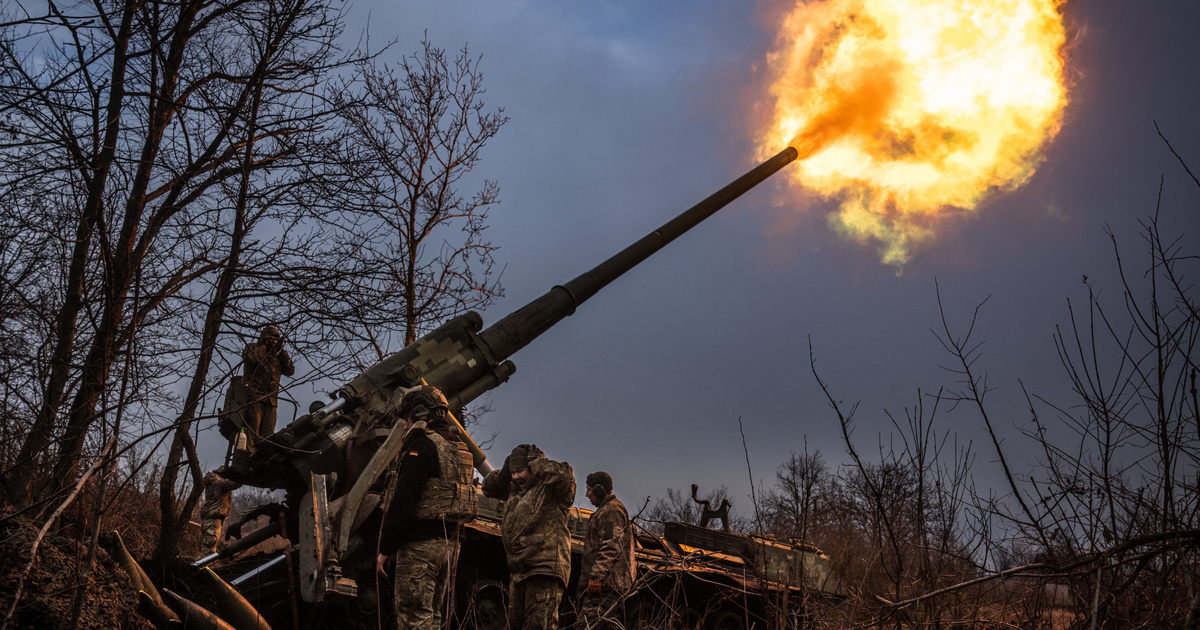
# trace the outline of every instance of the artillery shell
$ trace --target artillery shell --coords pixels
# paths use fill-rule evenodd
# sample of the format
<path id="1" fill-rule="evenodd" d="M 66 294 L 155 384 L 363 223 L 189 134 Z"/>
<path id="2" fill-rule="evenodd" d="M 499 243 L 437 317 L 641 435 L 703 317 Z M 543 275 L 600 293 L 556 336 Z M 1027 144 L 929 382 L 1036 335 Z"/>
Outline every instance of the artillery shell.
<path id="1" fill-rule="evenodd" d="M 138 612 L 155 626 L 159 630 L 171 630 L 178 627 L 179 620 L 176 614 L 161 601 L 153 598 L 145 590 L 138 590 L 139 601 L 138 606 Z"/>
<path id="2" fill-rule="evenodd" d="M 117 560 L 125 570 L 131 579 L 135 588 L 146 593 L 159 604 L 163 604 L 162 599 L 152 581 L 139 564 L 132 556 L 125 546 L 118 532 L 114 531 L 115 547 L 118 556 Z"/>
<path id="3" fill-rule="evenodd" d="M 186 630 L 235 630 L 231 625 L 212 612 L 179 595 L 168 589 L 163 589 L 164 599 L 179 616 L 182 622 L 182 627 Z"/>
<path id="4" fill-rule="evenodd" d="M 217 603 L 221 617 L 237 630 L 270 630 L 270 626 L 254 607 L 240 593 L 211 570 L 207 568 L 200 573 Z"/>

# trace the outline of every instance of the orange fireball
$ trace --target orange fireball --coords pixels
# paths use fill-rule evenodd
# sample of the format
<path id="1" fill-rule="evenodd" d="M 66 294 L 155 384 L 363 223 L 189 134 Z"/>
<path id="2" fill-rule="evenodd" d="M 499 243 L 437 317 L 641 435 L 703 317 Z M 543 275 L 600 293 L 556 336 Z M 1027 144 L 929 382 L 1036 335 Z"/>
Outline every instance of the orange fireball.
<path id="1" fill-rule="evenodd" d="M 883 262 L 900 266 L 910 258 L 912 246 L 932 237 L 937 216 L 972 209 L 992 191 L 1013 189 L 1027 182 L 1042 159 L 1040 151 L 1059 130 L 1066 101 L 1061 51 L 1066 40 L 1059 0 L 829 0 L 799 4 L 784 18 L 775 51 L 769 56 L 774 117 L 758 143 L 766 156 L 789 144 L 799 150 L 799 167 L 791 171 L 803 186 L 841 203 L 832 223 L 851 238 L 879 241 Z"/>

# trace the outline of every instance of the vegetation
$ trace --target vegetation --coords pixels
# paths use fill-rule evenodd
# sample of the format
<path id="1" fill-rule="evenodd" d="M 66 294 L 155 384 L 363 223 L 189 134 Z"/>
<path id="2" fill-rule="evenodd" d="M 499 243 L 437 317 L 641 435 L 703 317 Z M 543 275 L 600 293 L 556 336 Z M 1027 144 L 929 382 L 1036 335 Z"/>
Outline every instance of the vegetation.
<path id="1" fill-rule="evenodd" d="M 284 386 L 292 390 L 328 377 L 343 379 L 378 360 L 394 336 L 403 341 L 457 312 L 491 303 L 502 291 L 492 272 L 494 246 L 484 238 L 488 211 L 498 202 L 498 185 L 465 178 L 480 161 L 480 151 L 506 121 L 501 109 L 485 109 L 479 61 L 464 50 L 452 57 L 428 42 L 412 57 L 339 48 L 344 22 L 339 3 L 320 0 L 229 2 L 218 0 L 92 2 L 46 3 L 43 15 L 30 15 L 22 5 L 6 5 L 0 14 L 0 346 L 0 491 L 5 518 L 43 525 L 62 515 L 95 547 L 95 532 L 121 518 L 112 512 L 136 490 L 143 511 L 148 470 L 158 493 L 151 566 L 159 572 L 173 560 L 203 489 L 195 436 L 210 425 L 245 343 L 267 325 L 278 326 L 302 371 Z"/>
<path id="2" fill-rule="evenodd" d="M 1072 384 L 1073 400 L 1049 400 L 1027 390 L 1030 413 L 1020 440 L 1002 440 L 990 412 L 977 318 L 984 304 L 962 325 L 944 311 L 938 337 L 950 358 L 951 383 L 932 393 L 918 391 L 916 404 L 889 418 L 893 431 L 869 458 L 852 437 L 856 413 L 823 381 L 811 349 L 813 371 L 843 432 L 847 464 L 832 465 L 824 453 L 801 450 L 778 467 L 773 487 L 759 493 L 758 518 L 734 521 L 735 530 L 814 544 L 828 555 L 849 593 L 841 606 L 829 607 L 814 597 L 777 616 L 778 627 L 1011 628 L 1200 628 L 1200 507 L 1196 469 L 1200 456 L 1197 379 L 1200 368 L 1200 309 L 1192 280 L 1200 269 L 1200 254 L 1186 237 L 1167 234 L 1161 208 L 1142 221 L 1140 263 L 1133 263 L 1117 235 L 1109 233 L 1122 287 L 1118 303 L 1107 303 L 1087 277 L 1088 301 L 1082 308 L 1068 301 L 1069 321 L 1054 335 L 1059 359 Z M 991 439 L 985 458 L 998 463 L 1006 490 L 974 485 L 980 453 L 940 425 L 939 413 L 950 407 L 971 408 Z M 641 519 L 650 530 L 665 519 L 696 523 L 697 511 L 686 493 L 671 489 Z M 1015 449 L 1037 452 L 1040 465 L 1027 472 L 1011 466 Z M 725 492 L 720 488 L 707 497 L 715 503 Z"/>

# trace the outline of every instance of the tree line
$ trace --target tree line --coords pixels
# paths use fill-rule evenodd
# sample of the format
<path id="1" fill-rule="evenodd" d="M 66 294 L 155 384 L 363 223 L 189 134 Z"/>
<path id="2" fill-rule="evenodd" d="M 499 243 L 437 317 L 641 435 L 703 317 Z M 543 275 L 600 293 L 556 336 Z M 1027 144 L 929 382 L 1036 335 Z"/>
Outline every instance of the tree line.
<path id="1" fill-rule="evenodd" d="M 507 121 L 503 109 L 486 106 L 480 57 L 422 42 L 415 53 L 400 53 L 394 41 L 378 50 L 346 48 L 344 4 L 323 0 L 84 0 L 38 6 L 13 2 L 0 10 L 0 491 L 1 518 L 45 521 L 78 485 L 83 471 L 99 463 L 107 488 L 87 498 L 95 506 L 91 528 L 123 488 L 152 470 L 158 498 L 154 565 L 173 558 L 204 487 L 196 436 L 212 425 L 230 375 L 238 372 L 241 347 L 267 325 L 279 327 L 302 368 L 287 389 L 301 390 L 324 378 L 343 380 L 452 315 L 489 303 L 503 293 L 494 270 L 496 246 L 485 237 L 488 214 L 499 202 L 499 185 L 474 173 L 484 147 Z"/>

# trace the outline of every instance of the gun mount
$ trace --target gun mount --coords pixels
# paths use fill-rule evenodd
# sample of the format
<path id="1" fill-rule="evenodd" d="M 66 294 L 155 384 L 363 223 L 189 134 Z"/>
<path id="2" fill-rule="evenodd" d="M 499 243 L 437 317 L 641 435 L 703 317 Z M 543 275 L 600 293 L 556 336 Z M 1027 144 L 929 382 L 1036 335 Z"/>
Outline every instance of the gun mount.
<path id="1" fill-rule="evenodd" d="M 343 566 L 353 554 L 365 555 L 367 544 L 354 536 L 357 527 L 380 500 L 377 481 L 400 447 L 402 426 L 390 426 L 383 413 L 386 403 L 398 388 L 411 388 L 424 383 L 438 387 L 446 395 L 452 416 L 459 416 L 463 407 L 485 392 L 507 381 L 517 369 L 509 358 L 576 309 L 604 287 L 796 159 L 798 151 L 789 147 L 588 271 L 546 293 L 484 329 L 482 316 L 471 311 L 448 321 L 401 350 L 381 360 L 338 389 L 328 404 L 315 403 L 307 414 L 272 435 L 258 440 L 250 459 L 228 468 L 228 477 L 247 485 L 288 491 L 282 513 L 269 528 L 271 533 L 246 537 L 195 563 L 198 568 L 280 531 L 298 545 L 297 572 L 292 578 L 304 600 L 311 604 L 354 599 L 358 587 Z M 484 474 L 492 470 L 484 454 L 455 419 L 460 434 L 470 447 L 477 470 Z M 233 582 L 237 586 L 247 581 L 245 574 Z M 256 575 L 270 568 L 265 565 L 254 570 Z M 480 521 L 483 532 L 493 526 Z M 357 449 L 356 461 L 347 452 Z"/>

